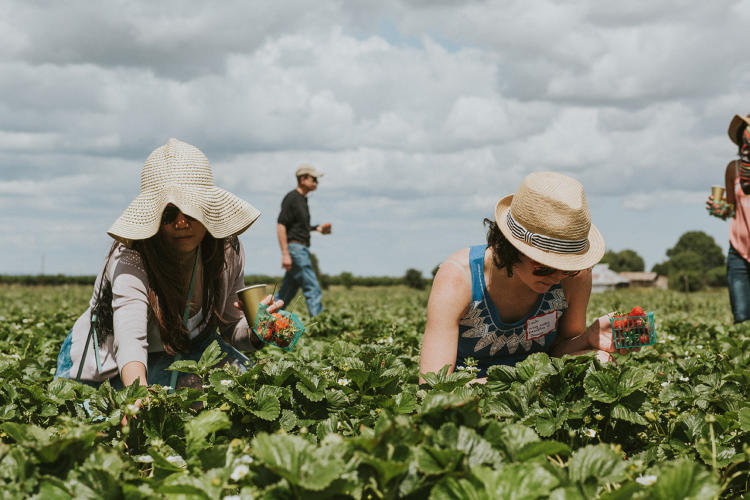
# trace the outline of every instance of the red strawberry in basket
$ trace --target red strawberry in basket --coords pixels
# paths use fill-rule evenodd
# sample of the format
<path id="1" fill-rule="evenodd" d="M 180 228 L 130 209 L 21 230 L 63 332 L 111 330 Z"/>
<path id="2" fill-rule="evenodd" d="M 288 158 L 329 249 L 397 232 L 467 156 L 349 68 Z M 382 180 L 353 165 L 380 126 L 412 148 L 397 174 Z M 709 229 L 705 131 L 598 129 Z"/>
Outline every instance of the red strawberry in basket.
<path id="1" fill-rule="evenodd" d="M 645 316 L 646 314 L 643 309 L 639 306 L 635 306 L 631 311 L 628 316 Z"/>

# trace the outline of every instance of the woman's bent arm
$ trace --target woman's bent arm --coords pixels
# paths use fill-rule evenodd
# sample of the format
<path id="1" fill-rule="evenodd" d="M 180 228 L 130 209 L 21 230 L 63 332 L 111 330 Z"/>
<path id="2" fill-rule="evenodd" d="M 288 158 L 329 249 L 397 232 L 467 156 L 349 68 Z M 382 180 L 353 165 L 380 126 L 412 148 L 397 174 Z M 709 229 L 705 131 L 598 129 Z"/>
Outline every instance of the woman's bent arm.
<path id="1" fill-rule="evenodd" d="M 125 387 L 129 386 L 137 379 L 139 379 L 139 383 L 142 387 L 148 385 L 146 373 L 146 368 L 144 364 L 138 361 L 131 361 L 124 365 L 121 372 L 121 379 Z"/>
<path id="2" fill-rule="evenodd" d="M 449 266 L 443 265 L 436 274 L 431 291 L 427 309 L 427 323 L 423 339 L 420 360 L 420 373 L 437 372 L 446 365 L 450 365 L 452 371 L 456 360 L 458 341 L 458 324 L 461 317 L 465 312 L 471 299 L 471 285 L 467 281 L 464 272 L 456 266 Z M 420 383 L 424 382 L 420 374 Z"/>

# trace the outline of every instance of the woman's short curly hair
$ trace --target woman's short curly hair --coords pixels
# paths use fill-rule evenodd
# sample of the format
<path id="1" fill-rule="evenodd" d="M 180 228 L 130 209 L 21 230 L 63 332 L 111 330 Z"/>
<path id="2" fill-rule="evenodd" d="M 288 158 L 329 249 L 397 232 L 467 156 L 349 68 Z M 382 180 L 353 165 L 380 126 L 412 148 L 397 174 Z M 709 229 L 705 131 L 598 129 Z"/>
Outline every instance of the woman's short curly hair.
<path id="1" fill-rule="evenodd" d="M 514 265 L 521 262 L 520 255 L 522 253 L 511 244 L 500 230 L 496 222 L 493 220 L 486 218 L 482 222 L 488 227 L 487 234 L 487 245 L 492 249 L 493 255 L 493 262 L 498 269 L 505 269 L 509 278 L 513 276 L 512 270 Z"/>

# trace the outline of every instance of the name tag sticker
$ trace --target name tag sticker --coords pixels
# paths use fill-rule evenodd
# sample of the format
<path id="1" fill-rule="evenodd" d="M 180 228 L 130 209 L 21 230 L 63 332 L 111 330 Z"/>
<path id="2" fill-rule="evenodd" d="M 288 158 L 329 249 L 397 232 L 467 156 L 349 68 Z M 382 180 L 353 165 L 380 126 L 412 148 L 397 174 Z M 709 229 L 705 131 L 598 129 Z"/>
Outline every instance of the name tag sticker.
<path id="1" fill-rule="evenodd" d="M 532 340 L 546 335 L 555 329 L 557 317 L 557 311 L 556 310 L 530 318 L 526 322 L 526 326 L 525 330 L 526 334 L 526 340 Z"/>

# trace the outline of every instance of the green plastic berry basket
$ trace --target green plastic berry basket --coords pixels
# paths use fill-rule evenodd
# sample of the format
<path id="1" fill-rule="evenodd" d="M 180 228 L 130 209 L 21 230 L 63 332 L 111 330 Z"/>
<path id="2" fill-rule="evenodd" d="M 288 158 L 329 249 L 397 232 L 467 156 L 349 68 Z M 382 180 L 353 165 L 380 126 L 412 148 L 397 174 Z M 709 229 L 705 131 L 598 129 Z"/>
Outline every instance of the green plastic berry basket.
<path id="1" fill-rule="evenodd" d="M 648 312 L 642 316 L 636 316 L 614 317 L 610 318 L 615 346 L 617 349 L 641 347 L 648 346 L 654 344 L 656 340 L 656 334 L 654 324 L 654 312 Z"/>
<path id="2" fill-rule="evenodd" d="M 286 351 L 291 351 L 301 336 L 305 331 L 305 327 L 295 314 L 281 309 L 273 314 L 268 313 L 266 305 L 261 304 L 258 309 L 253 327 L 255 334 L 263 343 L 276 346 Z"/>

